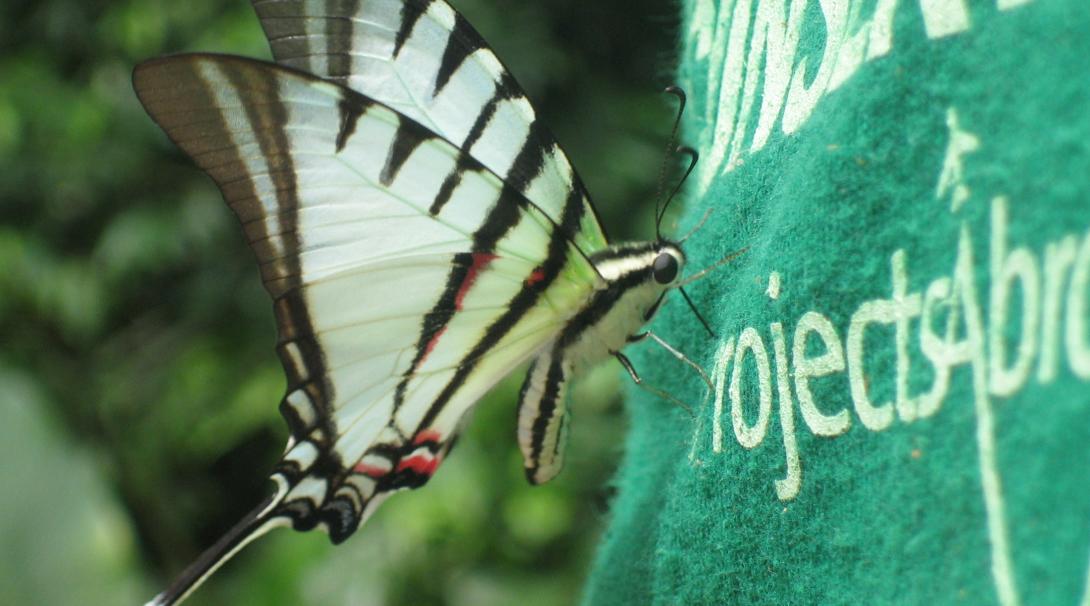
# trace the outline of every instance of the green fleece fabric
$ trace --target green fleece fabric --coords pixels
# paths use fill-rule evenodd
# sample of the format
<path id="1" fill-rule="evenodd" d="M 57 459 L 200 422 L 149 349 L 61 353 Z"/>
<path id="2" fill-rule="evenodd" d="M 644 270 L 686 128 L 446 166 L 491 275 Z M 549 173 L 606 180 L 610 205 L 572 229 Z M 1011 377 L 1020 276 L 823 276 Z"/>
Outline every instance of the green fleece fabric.
<path id="1" fill-rule="evenodd" d="M 686 243 L 689 274 L 738 248 L 746 253 L 688 289 L 719 334 L 710 338 L 675 294 L 652 328 L 707 370 L 715 389 L 706 390 L 699 376 L 647 341 L 629 349 L 646 383 L 671 392 L 693 408 L 695 415 L 633 387 L 627 404 L 632 424 L 610 523 L 586 591 L 585 604 L 1090 604 L 1090 108 L 1090 4 L 1084 0 L 686 0 L 680 81 L 690 94 L 683 138 L 702 153 L 679 234 L 713 208 L 709 222 Z"/>

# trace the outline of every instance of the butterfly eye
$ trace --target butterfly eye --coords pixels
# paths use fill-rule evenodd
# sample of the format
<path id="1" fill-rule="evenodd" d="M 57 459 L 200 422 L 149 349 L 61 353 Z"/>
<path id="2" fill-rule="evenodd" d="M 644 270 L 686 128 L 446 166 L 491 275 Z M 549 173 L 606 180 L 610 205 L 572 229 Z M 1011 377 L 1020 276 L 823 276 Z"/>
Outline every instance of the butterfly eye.
<path id="1" fill-rule="evenodd" d="M 662 252 L 656 258 L 653 264 L 653 276 L 656 282 L 660 284 L 665 285 L 672 283 L 677 276 L 679 268 L 677 258 L 666 252 Z"/>

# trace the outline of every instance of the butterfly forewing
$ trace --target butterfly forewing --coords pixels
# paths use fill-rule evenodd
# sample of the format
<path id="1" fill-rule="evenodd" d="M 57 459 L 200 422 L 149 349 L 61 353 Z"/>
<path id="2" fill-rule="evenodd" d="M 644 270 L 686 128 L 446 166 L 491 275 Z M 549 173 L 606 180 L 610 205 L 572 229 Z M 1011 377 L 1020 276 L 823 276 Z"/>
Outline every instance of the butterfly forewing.
<path id="1" fill-rule="evenodd" d="M 213 177 L 242 223 L 261 267 L 264 282 L 273 299 L 280 333 L 278 349 L 288 375 L 288 389 L 281 407 L 292 429 L 292 442 L 276 474 L 285 492 L 276 512 L 305 528 L 322 521 L 337 542 L 349 535 L 384 493 L 425 483 L 445 454 L 467 410 L 500 379 L 549 342 L 595 285 L 598 275 L 570 242 L 584 216 L 579 205 L 562 206 L 559 225 L 486 167 L 422 125 L 373 100 L 312 76 L 258 61 L 210 55 L 189 55 L 147 62 L 137 69 L 133 81 L 143 104 L 173 140 Z M 434 208 L 447 174 L 457 169 L 462 173 L 441 209 Z"/>
<path id="2" fill-rule="evenodd" d="M 398 110 L 453 143 L 526 197 L 557 223 L 563 221 L 565 204 L 579 204 L 581 214 L 572 238 L 583 251 L 596 251 L 607 243 L 579 177 L 549 132 L 540 122 L 522 90 L 473 27 L 443 0 L 336 0 L 321 2 L 302 0 L 252 0 L 277 62 L 335 81 Z M 464 177 L 465 166 L 459 165 L 437 174 L 449 191 Z M 444 195 L 435 203 L 445 205 Z"/>

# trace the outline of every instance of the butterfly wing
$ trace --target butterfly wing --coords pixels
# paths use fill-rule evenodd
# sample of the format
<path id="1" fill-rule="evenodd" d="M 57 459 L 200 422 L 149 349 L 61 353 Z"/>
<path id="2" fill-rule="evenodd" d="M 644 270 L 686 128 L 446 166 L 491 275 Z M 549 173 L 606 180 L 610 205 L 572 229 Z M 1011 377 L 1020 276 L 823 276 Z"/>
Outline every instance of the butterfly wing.
<path id="1" fill-rule="evenodd" d="M 524 459 L 524 469 L 529 482 L 536 485 L 549 481 L 559 473 L 563 465 L 564 451 L 568 430 L 569 415 L 567 403 L 568 384 L 571 377 L 571 361 L 551 350 L 547 350 L 535 356 L 520 391 L 518 419 L 518 440 Z"/>
<path id="2" fill-rule="evenodd" d="M 596 251 L 606 246 L 606 239 L 582 182 L 549 131 L 542 125 L 521 88 L 474 28 L 444 0 L 340 0 L 320 2 L 301 0 L 252 0 L 277 62 L 339 83 L 391 107 L 452 142 L 538 206 L 548 216 L 559 223 L 572 196 L 585 208 L 573 241 L 584 251 Z M 444 187 L 453 187 L 461 177 L 457 166 L 444 177 Z"/>
<path id="3" fill-rule="evenodd" d="M 288 518 L 299 530 L 322 524 L 336 543 L 346 538 L 389 492 L 426 483 L 449 448 L 467 410 L 500 379 L 543 347 L 598 284 L 598 274 L 571 242 L 583 224 L 587 207 L 573 195 L 554 218 L 480 163 L 416 121 L 356 92 L 298 71 L 244 58 L 210 55 L 185 55 L 145 62 L 134 72 L 134 85 L 143 104 L 168 135 L 213 178 L 240 221 L 259 262 L 264 285 L 272 297 L 279 330 L 278 351 L 289 381 L 281 409 L 292 431 L 289 447 L 273 476 L 281 486 L 278 503 L 262 516 Z M 461 174 L 441 208 L 434 208 L 451 170 Z"/>

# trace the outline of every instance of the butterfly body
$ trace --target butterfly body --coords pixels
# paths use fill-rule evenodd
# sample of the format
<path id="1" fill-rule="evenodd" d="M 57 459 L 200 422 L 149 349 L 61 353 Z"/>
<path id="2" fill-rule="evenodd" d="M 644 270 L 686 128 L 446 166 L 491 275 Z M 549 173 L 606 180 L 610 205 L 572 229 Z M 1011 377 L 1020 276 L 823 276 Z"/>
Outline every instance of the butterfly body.
<path id="1" fill-rule="evenodd" d="M 507 71 L 463 18 L 441 0 L 388 0 L 315 3 L 292 0 L 253 0 L 279 64 L 223 55 L 193 54 L 150 60 L 134 70 L 134 88 L 151 117 L 218 185 L 258 259 L 262 280 L 273 301 L 279 334 L 277 350 L 288 380 L 280 409 L 290 429 L 288 446 L 272 474 L 277 492 L 213 546 L 152 604 L 176 604 L 243 545 L 276 526 L 326 530 L 335 544 L 345 540 L 392 493 L 425 485 L 446 457 L 476 402 L 505 376 L 530 362 L 519 400 L 518 437 L 529 481 L 540 484 L 560 472 L 567 426 L 566 391 L 572 376 L 619 352 L 654 314 L 667 291 L 676 285 L 685 259 L 678 245 L 664 241 L 609 246 L 580 180 Z"/>
<path id="2" fill-rule="evenodd" d="M 653 265 L 658 256 L 665 254 L 683 264 L 684 256 L 674 244 L 651 242 L 639 242 L 610 247 L 590 257 L 602 279 L 600 287 L 585 300 L 565 331 L 560 334 L 556 345 L 565 349 L 577 375 L 619 352 L 638 335 L 640 331 L 654 315 L 665 292 L 669 289 L 671 281 L 664 284 L 655 279 Z"/>

